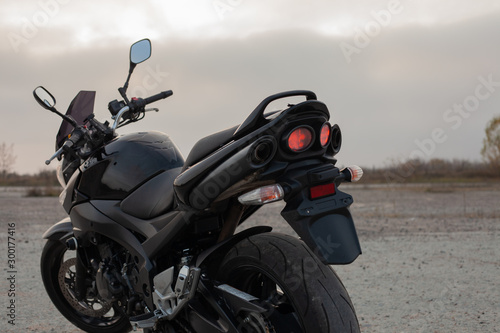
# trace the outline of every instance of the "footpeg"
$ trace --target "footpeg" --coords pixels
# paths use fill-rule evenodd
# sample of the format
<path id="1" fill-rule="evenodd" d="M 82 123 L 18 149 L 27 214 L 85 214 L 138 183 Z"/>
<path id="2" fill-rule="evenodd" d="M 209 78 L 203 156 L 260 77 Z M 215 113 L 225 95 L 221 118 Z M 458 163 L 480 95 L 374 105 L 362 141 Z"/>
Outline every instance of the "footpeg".
<path id="1" fill-rule="evenodd" d="M 155 276 L 153 280 L 154 286 L 153 300 L 156 307 L 156 311 L 130 318 L 131 325 L 135 328 L 153 328 L 160 319 L 172 320 L 177 314 L 195 295 L 201 273 L 201 268 L 184 266 L 180 270 L 180 271 L 175 283 L 174 289 L 172 289 L 174 278 L 174 266 L 168 269 Z"/>
<path id="2" fill-rule="evenodd" d="M 173 267 L 170 268 L 156 276 L 153 280 L 155 289 L 153 295 L 154 302 L 158 309 L 160 309 L 165 317 L 169 320 L 173 319 L 176 315 L 188 301 L 192 299 L 196 291 L 201 273 L 201 268 L 183 266 L 180 271 L 175 284 L 174 290 L 172 290 L 173 278 Z"/>
<path id="3" fill-rule="evenodd" d="M 138 327 L 140 329 L 149 328 L 153 328 L 158 320 L 157 315 L 162 313 L 161 312 L 161 311 L 156 310 L 158 311 L 147 313 L 132 317 L 129 318 L 131 324 L 135 331 Z M 158 314 L 154 313 L 158 312 Z"/>

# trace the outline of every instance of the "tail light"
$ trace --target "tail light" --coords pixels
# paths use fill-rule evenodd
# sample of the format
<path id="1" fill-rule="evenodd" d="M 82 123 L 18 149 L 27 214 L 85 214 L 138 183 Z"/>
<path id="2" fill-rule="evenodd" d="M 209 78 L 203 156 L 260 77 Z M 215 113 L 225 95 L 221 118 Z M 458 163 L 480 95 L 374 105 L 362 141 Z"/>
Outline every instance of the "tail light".
<path id="1" fill-rule="evenodd" d="M 325 123 L 322 127 L 320 133 L 320 141 L 321 147 L 325 147 L 328 143 L 330 138 L 331 128 L 329 123 Z"/>
<path id="2" fill-rule="evenodd" d="M 335 185 L 334 183 L 330 183 L 328 184 L 321 185 L 315 186 L 310 188 L 310 195 L 311 199 L 315 199 L 335 194 L 336 192 Z"/>
<path id="3" fill-rule="evenodd" d="M 301 152 L 309 148 L 313 141 L 313 130 L 309 127 L 298 127 L 291 132 L 287 140 L 288 148 L 294 152 Z"/>
<path id="4" fill-rule="evenodd" d="M 239 203 L 246 205 L 260 205 L 276 201 L 283 199 L 284 195 L 284 191 L 281 185 L 277 184 L 261 187 L 246 193 L 238 197 Z"/>

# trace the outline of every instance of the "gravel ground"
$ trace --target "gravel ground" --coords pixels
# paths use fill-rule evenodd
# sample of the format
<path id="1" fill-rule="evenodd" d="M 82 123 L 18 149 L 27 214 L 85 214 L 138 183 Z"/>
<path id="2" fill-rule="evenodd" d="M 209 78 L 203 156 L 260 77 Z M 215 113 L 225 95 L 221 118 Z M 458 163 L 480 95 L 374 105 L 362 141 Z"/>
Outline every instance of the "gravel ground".
<path id="1" fill-rule="evenodd" d="M 343 190 L 353 195 L 355 202 L 352 207 L 363 253 L 353 264 L 334 267 L 350 294 L 357 312 L 362 332 L 500 332 L 500 189 L 497 184 L 443 185 L 420 184 L 394 187 L 358 185 L 343 186 Z M 45 292 L 40 277 L 39 258 L 43 244 L 41 235 L 53 222 L 65 217 L 56 198 L 24 198 L 18 189 L 0 188 L 0 247 L 3 252 L 0 267 L 3 273 L 0 278 L 1 332 L 79 332 L 56 311 Z M 16 222 L 15 236 L 16 260 L 15 286 L 16 326 L 9 325 L 7 316 L 9 303 L 12 298 L 8 296 L 10 286 L 7 262 L 7 242 L 8 222 Z M 280 203 L 265 206 L 244 224 L 270 224 L 279 232 L 293 233 L 279 215 Z"/>

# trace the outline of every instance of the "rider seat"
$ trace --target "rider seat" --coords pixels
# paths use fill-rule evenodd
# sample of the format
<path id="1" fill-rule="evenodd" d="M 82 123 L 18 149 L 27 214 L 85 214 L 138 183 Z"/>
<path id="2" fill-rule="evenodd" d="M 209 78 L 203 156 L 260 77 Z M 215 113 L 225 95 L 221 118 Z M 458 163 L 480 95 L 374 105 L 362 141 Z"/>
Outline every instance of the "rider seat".
<path id="1" fill-rule="evenodd" d="M 239 125 L 218 132 L 210 135 L 201 139 L 194 145 L 185 161 L 182 171 L 184 171 L 190 167 L 197 163 L 207 156 L 231 141 L 234 133 Z"/>

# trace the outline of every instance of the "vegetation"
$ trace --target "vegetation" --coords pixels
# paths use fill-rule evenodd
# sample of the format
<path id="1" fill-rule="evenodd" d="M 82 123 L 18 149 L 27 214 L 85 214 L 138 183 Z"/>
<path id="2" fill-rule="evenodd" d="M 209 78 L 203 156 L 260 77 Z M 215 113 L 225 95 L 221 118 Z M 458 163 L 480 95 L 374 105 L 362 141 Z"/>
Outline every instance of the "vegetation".
<path id="1" fill-rule="evenodd" d="M 2 142 L 0 145 L 0 178 L 2 178 L 6 177 L 6 175 L 10 173 L 15 162 L 17 157 L 14 154 L 13 144 L 12 143 L 9 147 L 6 143 Z"/>
<path id="2" fill-rule="evenodd" d="M 491 120 L 486 129 L 486 135 L 482 152 L 485 162 L 474 162 L 456 159 L 452 160 L 436 159 L 425 161 L 417 159 L 403 162 L 393 160 L 388 166 L 381 168 L 363 168 L 364 175 L 361 181 L 365 183 L 408 183 L 471 182 L 500 182 L 500 116 Z M 0 147 L 0 186 L 22 186 L 27 187 L 27 196 L 55 196 L 59 194 L 60 189 L 55 170 L 41 171 L 34 175 L 27 174 L 21 175 L 10 171 L 17 157 L 13 153 L 13 147 L 2 143 Z"/>
<path id="3" fill-rule="evenodd" d="M 61 188 L 57 180 L 56 171 L 41 171 L 33 175 L 21 175 L 14 173 L 3 174 L 0 178 L 0 186 L 18 186 L 27 187 L 26 196 L 31 197 L 58 196 L 61 192 Z"/>
<path id="4" fill-rule="evenodd" d="M 16 173 L 8 173 L 0 178 L 0 186 L 16 186 L 39 187 L 46 187 L 59 186 L 55 169 L 50 171 L 41 171 L 36 174 L 30 175 L 20 175 Z"/>
<path id="5" fill-rule="evenodd" d="M 432 159 L 428 161 L 414 160 L 403 162 L 392 161 L 388 166 L 381 168 L 363 168 L 364 172 L 362 183 L 407 183 L 430 182 L 483 182 L 496 181 L 500 182 L 500 169 L 491 168 L 490 163 L 472 162 L 465 160 L 456 160 Z M 36 196 L 57 195 L 60 190 L 55 171 L 42 171 L 33 175 L 21 175 L 14 173 L 7 174 L 4 178 L 0 179 L 0 186 L 19 186 L 32 187 L 29 191 L 31 196 Z"/>
<path id="6" fill-rule="evenodd" d="M 465 160 L 456 160 L 433 159 L 426 161 L 417 159 L 403 162 L 398 162 L 394 161 L 384 168 L 378 168 L 364 169 L 364 175 L 362 179 L 363 183 L 410 183 L 433 182 L 479 182 L 500 181 L 500 168 L 491 168 L 490 164 L 478 162 L 472 162 Z"/>
<path id="7" fill-rule="evenodd" d="M 497 170 L 500 169 L 500 116 L 497 116 L 490 121 L 487 126 L 485 130 L 486 136 L 483 141 L 483 147 L 481 153 L 484 159 L 489 163 L 492 168 Z"/>
<path id="8" fill-rule="evenodd" d="M 26 192 L 26 196 L 29 197 L 40 197 L 55 196 L 59 196 L 61 189 L 60 187 L 44 186 L 46 187 L 33 187 L 29 188 Z"/>

